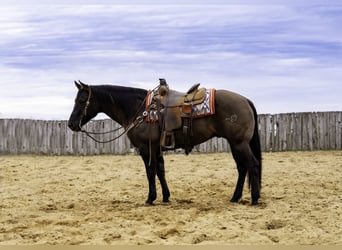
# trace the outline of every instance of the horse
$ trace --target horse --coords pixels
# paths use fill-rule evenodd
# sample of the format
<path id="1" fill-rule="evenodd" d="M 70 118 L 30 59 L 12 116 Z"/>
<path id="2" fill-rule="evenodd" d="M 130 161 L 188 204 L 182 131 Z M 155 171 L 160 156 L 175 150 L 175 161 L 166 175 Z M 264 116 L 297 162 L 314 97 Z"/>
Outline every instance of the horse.
<path id="1" fill-rule="evenodd" d="M 124 129 L 133 146 L 137 148 L 145 166 L 148 183 L 148 196 L 145 204 L 152 206 L 157 197 L 156 186 L 156 175 L 159 179 L 162 191 L 162 202 L 169 203 L 170 193 L 166 179 L 163 154 L 164 150 L 161 146 L 161 125 L 157 123 L 146 122 L 145 116 L 146 112 L 145 104 L 148 90 L 139 88 L 113 85 L 89 85 L 79 81 L 74 81 L 78 90 L 73 109 L 68 122 L 68 127 L 75 132 L 83 131 L 82 127 L 99 113 L 103 113 L 121 125 Z M 257 112 L 253 102 L 239 94 L 226 90 L 216 90 L 215 99 L 215 114 L 192 120 L 192 132 L 190 136 L 190 142 L 192 147 L 208 140 L 213 137 L 222 137 L 228 140 L 232 154 L 237 166 L 238 176 L 234 193 L 230 201 L 236 203 L 241 199 L 246 176 L 248 173 L 248 181 L 251 194 L 251 205 L 258 205 L 258 200 L 260 196 L 262 169 L 262 160 L 258 124 Z M 189 145 L 184 145 L 182 129 L 174 130 L 175 148 L 183 148 Z"/>

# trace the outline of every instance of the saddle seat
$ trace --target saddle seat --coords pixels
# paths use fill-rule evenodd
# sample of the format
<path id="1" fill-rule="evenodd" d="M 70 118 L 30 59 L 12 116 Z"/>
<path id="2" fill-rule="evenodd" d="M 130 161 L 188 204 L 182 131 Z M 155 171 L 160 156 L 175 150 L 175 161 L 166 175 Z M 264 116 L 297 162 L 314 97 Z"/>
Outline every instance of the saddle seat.
<path id="1" fill-rule="evenodd" d="M 199 90 L 199 84 L 195 84 L 185 93 L 169 89 L 169 87 L 165 85 L 160 86 L 159 90 L 160 100 L 162 104 L 166 107 L 181 107 L 183 103 L 184 104 L 190 103 L 194 105 L 198 104 L 203 102 L 205 98 L 205 88 L 200 88 Z"/>
<path id="2" fill-rule="evenodd" d="M 161 142 L 162 147 L 169 149 L 173 149 L 175 145 L 173 130 L 181 129 L 183 125 L 183 134 L 189 134 L 190 125 L 190 121 L 192 118 L 192 107 L 203 102 L 206 96 L 206 88 L 199 88 L 199 84 L 195 84 L 185 93 L 184 93 L 169 89 L 168 85 L 161 85 L 159 88 L 158 93 L 155 97 L 160 103 L 163 107 L 162 115 L 164 124 L 163 129 L 162 135 Z"/>

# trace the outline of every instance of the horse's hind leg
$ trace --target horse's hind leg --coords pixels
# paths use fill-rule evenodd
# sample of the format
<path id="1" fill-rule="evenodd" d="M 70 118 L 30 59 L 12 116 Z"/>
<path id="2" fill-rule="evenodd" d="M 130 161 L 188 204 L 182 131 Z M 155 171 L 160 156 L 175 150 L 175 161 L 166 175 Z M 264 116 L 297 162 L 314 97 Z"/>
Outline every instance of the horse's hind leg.
<path id="1" fill-rule="evenodd" d="M 161 155 L 157 156 L 157 175 L 161 185 L 163 197 L 163 202 L 169 202 L 170 193 L 166 180 L 165 175 L 164 160 L 162 155 L 160 154 Z"/>
<path id="2" fill-rule="evenodd" d="M 238 155 L 234 149 L 233 147 L 232 150 L 232 154 L 236 162 L 238 171 L 238 178 L 235 190 L 233 196 L 230 201 L 233 202 L 238 202 L 242 196 L 243 191 L 243 187 L 244 185 L 247 172 L 247 168 L 242 164 L 240 164 L 238 158 L 239 160 Z"/>
<path id="3" fill-rule="evenodd" d="M 258 162 L 254 156 L 252 150 L 247 142 L 243 142 L 235 145 L 231 145 L 232 149 L 233 156 L 236 162 L 239 174 L 238 180 L 234 194 L 231 200 L 233 202 L 237 202 L 241 197 L 246 174 L 248 171 L 249 179 L 249 183 L 251 187 L 251 191 L 252 205 L 257 205 L 260 195 L 259 178 L 259 174 L 257 166 Z"/>

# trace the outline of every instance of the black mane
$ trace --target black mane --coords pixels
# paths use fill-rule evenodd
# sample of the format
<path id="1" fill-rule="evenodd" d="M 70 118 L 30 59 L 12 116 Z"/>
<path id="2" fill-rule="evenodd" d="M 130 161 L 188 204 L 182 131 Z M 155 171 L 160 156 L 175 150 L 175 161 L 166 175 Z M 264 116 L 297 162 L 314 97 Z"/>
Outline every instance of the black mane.
<path id="1" fill-rule="evenodd" d="M 103 100 L 107 100 L 107 102 L 112 103 L 116 103 L 129 118 L 133 119 L 137 111 L 143 107 L 145 99 L 147 95 L 147 90 L 139 88 L 128 87 L 112 85 L 93 85 L 91 87 L 93 92 L 99 97 Z"/>

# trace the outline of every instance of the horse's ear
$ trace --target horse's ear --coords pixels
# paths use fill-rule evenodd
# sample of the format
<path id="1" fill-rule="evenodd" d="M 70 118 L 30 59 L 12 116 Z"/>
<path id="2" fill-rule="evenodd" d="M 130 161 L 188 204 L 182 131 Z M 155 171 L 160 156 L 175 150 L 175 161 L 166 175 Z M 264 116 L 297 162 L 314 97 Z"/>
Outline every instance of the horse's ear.
<path id="1" fill-rule="evenodd" d="M 74 81 L 75 85 L 79 90 L 82 89 L 81 83 L 80 85 L 77 81 Z"/>
<path id="2" fill-rule="evenodd" d="M 81 88 L 87 89 L 90 87 L 88 85 L 84 83 L 79 80 L 78 81 L 78 82 L 81 86 Z"/>
<path id="3" fill-rule="evenodd" d="M 78 81 L 74 81 L 74 82 L 76 86 L 79 90 L 84 89 L 88 89 L 89 87 L 89 86 L 79 80 Z"/>

